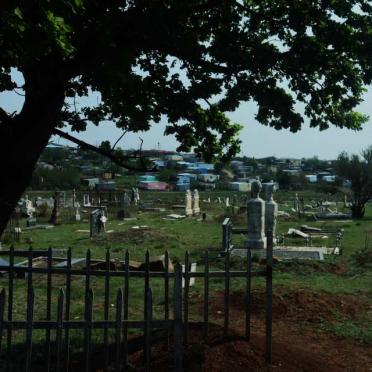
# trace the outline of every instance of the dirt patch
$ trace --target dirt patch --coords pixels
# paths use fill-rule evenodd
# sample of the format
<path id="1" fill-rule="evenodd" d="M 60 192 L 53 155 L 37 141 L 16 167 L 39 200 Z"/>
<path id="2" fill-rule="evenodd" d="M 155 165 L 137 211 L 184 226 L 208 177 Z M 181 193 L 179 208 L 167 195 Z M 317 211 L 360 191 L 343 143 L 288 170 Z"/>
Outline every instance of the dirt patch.
<path id="1" fill-rule="evenodd" d="M 215 325 L 210 325 L 208 338 L 204 339 L 201 326 L 189 329 L 189 342 L 184 351 L 184 370 L 190 372 L 220 372 L 231 371 L 235 372 L 252 371 L 278 371 L 289 372 L 306 371 L 310 372 L 317 371 L 327 372 L 332 371 L 370 371 L 372 359 L 372 348 L 361 345 L 354 344 L 325 333 L 297 327 L 295 323 L 291 326 L 282 322 L 274 322 L 273 360 L 271 365 L 266 364 L 265 357 L 264 323 L 253 319 L 252 326 L 252 334 L 250 342 L 232 331 L 229 337 L 224 337 L 222 328 Z M 173 370 L 172 354 L 167 351 L 166 343 L 162 342 L 153 347 L 151 371 L 169 371 Z M 131 362 L 134 370 L 143 370 L 143 355 L 141 351 L 131 356 Z"/>
<path id="2" fill-rule="evenodd" d="M 324 262 L 305 260 L 306 261 L 289 260 L 287 261 L 283 261 L 276 264 L 275 270 L 283 272 L 288 272 L 295 273 L 299 275 L 305 275 L 316 272 L 321 273 L 329 273 L 337 275 L 346 275 L 350 274 L 350 269 L 349 265 L 345 262 Z M 274 254 L 275 257 L 275 251 Z"/>
<path id="3" fill-rule="evenodd" d="M 156 229 L 151 228 L 147 227 L 136 229 L 129 229 L 125 231 L 116 232 L 99 235 L 92 240 L 98 244 L 121 243 L 128 243 L 139 244 L 152 241 L 156 242 L 163 241 L 161 242 L 169 241 L 173 241 L 178 238 L 172 235 L 166 234 Z"/>
<path id="4" fill-rule="evenodd" d="M 329 294 L 325 292 L 312 292 L 305 290 L 288 291 L 280 288 L 276 288 L 273 298 L 273 312 L 274 316 L 282 320 L 315 323 L 325 321 L 330 322 L 344 318 L 355 319 L 361 318 L 371 307 L 368 298 L 363 296 Z M 252 296 L 252 314 L 258 317 L 263 317 L 265 313 L 265 293 L 253 291 Z M 233 292 L 230 296 L 231 313 L 244 312 L 245 304 L 245 294 L 240 291 L 238 292 Z M 223 292 L 219 292 L 211 300 L 211 307 L 217 309 L 223 317 L 223 309 L 224 299 Z"/>
<path id="5" fill-rule="evenodd" d="M 313 293 L 309 291 L 287 291 L 277 287 L 273 300 L 273 356 L 271 366 L 265 363 L 265 339 L 264 292 L 254 292 L 250 342 L 242 337 L 244 330 L 244 292 L 232 292 L 230 299 L 230 327 L 228 336 L 224 336 L 222 326 L 216 323 L 223 324 L 223 292 L 215 293 L 209 304 L 210 319 L 215 323 L 209 325 L 208 337 L 204 338 L 204 330 L 202 324 L 190 324 L 188 335 L 188 343 L 184 350 L 184 372 L 223 372 L 268 371 L 295 372 L 300 371 L 311 372 L 372 371 L 372 346 L 359 343 L 337 337 L 314 326 L 308 314 L 316 314 L 322 319 L 333 319 L 336 313 L 341 316 L 350 317 L 357 317 L 357 313 L 365 313 L 369 308 L 367 298 L 348 295 L 333 295 L 326 293 Z M 170 349 L 168 349 L 168 340 L 164 331 L 155 331 L 152 336 L 153 342 L 151 353 L 151 371 L 173 371 L 174 367 L 172 336 L 169 340 Z M 144 337 L 132 337 L 128 345 L 130 366 L 129 371 L 144 371 L 143 345 Z M 91 360 L 94 372 L 103 372 L 104 352 L 101 344 L 94 347 Z M 80 371 L 84 369 L 84 353 L 73 355 L 70 371 Z M 194 303 L 195 297 L 192 302 L 190 315 L 202 314 L 198 305 Z M 115 344 L 111 344 L 109 354 L 112 368 L 116 352 Z"/>

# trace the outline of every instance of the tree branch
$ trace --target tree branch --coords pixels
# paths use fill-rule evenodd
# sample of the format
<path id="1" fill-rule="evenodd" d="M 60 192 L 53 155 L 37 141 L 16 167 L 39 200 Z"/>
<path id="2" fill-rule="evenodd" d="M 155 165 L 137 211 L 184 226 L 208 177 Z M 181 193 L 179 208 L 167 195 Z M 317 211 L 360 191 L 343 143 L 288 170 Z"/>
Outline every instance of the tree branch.
<path id="1" fill-rule="evenodd" d="M 5 124 L 9 123 L 11 121 L 11 117 L 10 116 L 5 110 L 0 107 L 0 123 Z"/>
<path id="2" fill-rule="evenodd" d="M 74 143 L 80 146 L 81 148 L 99 153 L 101 155 L 106 157 L 116 164 L 120 166 L 129 170 L 138 171 L 148 171 L 151 170 L 145 167 L 141 160 L 142 167 L 138 167 L 134 165 L 128 164 L 126 161 L 130 159 L 138 159 L 142 160 L 142 157 L 132 156 L 127 156 L 123 157 L 117 156 L 111 152 L 102 149 L 85 142 L 64 132 L 59 129 L 55 128 L 53 134 L 57 135 Z"/>
<path id="3" fill-rule="evenodd" d="M 123 132 L 112 147 L 111 150 L 112 151 L 114 150 L 116 146 L 128 131 L 126 130 L 123 131 Z"/>

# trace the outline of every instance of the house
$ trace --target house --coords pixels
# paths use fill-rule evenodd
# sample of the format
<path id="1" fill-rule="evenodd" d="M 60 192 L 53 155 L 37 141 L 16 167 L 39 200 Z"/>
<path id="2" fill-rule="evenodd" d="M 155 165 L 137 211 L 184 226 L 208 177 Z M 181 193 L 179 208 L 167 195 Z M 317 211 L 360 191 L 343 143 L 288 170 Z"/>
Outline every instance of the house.
<path id="1" fill-rule="evenodd" d="M 218 175 L 207 173 L 201 173 L 203 174 L 198 174 L 197 179 L 202 182 L 207 183 L 213 183 L 217 181 L 218 181 L 220 176 Z"/>
<path id="2" fill-rule="evenodd" d="M 98 184 L 100 181 L 98 177 L 88 177 L 81 179 L 81 182 L 85 185 L 92 189 L 95 188 L 96 184 Z"/>
<path id="3" fill-rule="evenodd" d="M 41 161 L 37 163 L 37 167 L 43 169 L 49 170 L 53 170 L 55 168 L 54 165 L 51 164 L 43 161 Z"/>
<path id="4" fill-rule="evenodd" d="M 196 181 L 197 179 L 197 175 L 193 173 L 180 173 L 178 174 L 177 175 L 177 179 L 178 177 L 183 178 L 187 178 L 191 181 Z"/>
<path id="5" fill-rule="evenodd" d="M 176 188 L 179 191 L 185 191 L 189 189 L 190 189 L 190 185 L 191 181 L 198 179 L 196 174 L 186 173 L 181 173 L 177 175 Z"/>
<path id="6" fill-rule="evenodd" d="M 115 177 L 115 173 L 110 171 L 107 171 L 102 174 L 102 178 L 106 180 L 114 179 Z"/>
<path id="7" fill-rule="evenodd" d="M 95 187 L 97 191 L 110 191 L 115 190 L 116 183 L 114 182 L 116 181 L 99 181 L 95 186 Z"/>
<path id="8" fill-rule="evenodd" d="M 322 181 L 329 183 L 334 183 L 336 180 L 336 176 L 334 175 L 326 175 L 322 177 Z"/>
<path id="9" fill-rule="evenodd" d="M 308 183 L 317 183 L 317 175 L 305 175 L 305 177 Z"/>
<path id="10" fill-rule="evenodd" d="M 302 170 L 300 169 L 283 169 L 283 171 L 281 172 L 285 173 L 289 175 L 295 176 L 300 175 L 300 174 Z"/>
<path id="11" fill-rule="evenodd" d="M 163 160 L 153 160 L 152 162 L 155 167 L 159 169 L 163 169 L 166 168 L 166 162 Z"/>
<path id="12" fill-rule="evenodd" d="M 142 181 L 138 183 L 138 187 L 143 190 L 161 191 L 165 191 L 169 189 L 170 188 L 168 183 L 159 181 Z"/>
<path id="13" fill-rule="evenodd" d="M 151 175 L 145 174 L 147 175 L 142 175 L 138 177 L 138 182 L 156 182 L 158 181 L 156 177 L 157 176 Z"/>
<path id="14" fill-rule="evenodd" d="M 251 184 L 247 182 L 230 182 L 229 185 L 229 189 L 233 191 L 245 192 L 249 192 L 251 189 Z"/>
<path id="15" fill-rule="evenodd" d="M 171 161 L 182 161 L 183 159 L 184 158 L 180 155 L 176 154 L 169 154 L 171 155 L 166 155 L 165 158 L 166 160 Z"/>

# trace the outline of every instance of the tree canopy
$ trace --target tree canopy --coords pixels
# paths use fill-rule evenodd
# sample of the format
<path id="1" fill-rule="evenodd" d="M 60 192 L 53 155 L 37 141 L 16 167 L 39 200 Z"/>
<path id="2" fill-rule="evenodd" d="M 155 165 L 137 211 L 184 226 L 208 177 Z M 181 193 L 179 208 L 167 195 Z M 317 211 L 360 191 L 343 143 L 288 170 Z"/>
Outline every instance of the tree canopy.
<path id="1" fill-rule="evenodd" d="M 17 1 L 1 4 L 0 59 L 0 91 L 17 89 L 11 78 L 11 68 L 15 68 L 24 74 L 25 85 L 21 88 L 27 96 L 37 94 L 32 86 L 38 75 L 50 74 L 61 83 L 50 88 L 63 90 L 63 96 L 72 98 L 84 96 L 95 90 L 101 94 L 101 102 L 95 107 L 85 107 L 76 111 L 73 103 L 65 101 L 58 116 L 58 126 L 70 125 L 73 130 L 83 131 L 88 121 L 98 125 L 102 120 L 112 120 L 125 131 L 148 130 L 152 122 L 159 122 L 163 115 L 168 119 L 167 134 L 174 134 L 180 143 L 179 150 L 187 151 L 192 148 L 208 157 L 235 154 L 239 148 L 239 125 L 231 122 L 224 113 L 235 110 L 242 101 L 254 100 L 258 105 L 257 120 L 276 129 L 287 128 L 295 132 L 301 128 L 305 118 L 295 108 L 295 101 L 303 102 L 312 127 L 326 129 L 330 124 L 359 130 L 366 118 L 352 110 L 362 99 L 363 84 L 371 81 L 370 53 L 372 42 L 370 29 L 372 9 L 370 1 L 325 0 L 319 1 L 257 0 L 233 1 L 199 0 L 126 0 L 61 0 L 57 1 L 41 0 Z M 7 123 L 7 115 L 2 111 L 1 124 Z"/>

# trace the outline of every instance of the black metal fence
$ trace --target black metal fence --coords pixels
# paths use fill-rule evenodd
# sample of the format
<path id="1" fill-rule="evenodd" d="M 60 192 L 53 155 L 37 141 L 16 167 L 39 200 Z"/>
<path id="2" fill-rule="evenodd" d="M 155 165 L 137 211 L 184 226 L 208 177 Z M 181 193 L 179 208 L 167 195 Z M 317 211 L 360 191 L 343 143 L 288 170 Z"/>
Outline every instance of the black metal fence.
<path id="1" fill-rule="evenodd" d="M 224 270 L 211 270 L 209 253 L 205 251 L 203 271 L 190 272 L 190 256 L 186 252 L 184 262 L 184 270 L 178 262 L 172 271 L 169 265 L 168 255 L 166 251 L 163 270 L 156 271 L 150 270 L 150 259 L 148 251 L 145 257 L 144 268 L 140 271 L 131 270 L 128 251 L 123 258 L 122 266 L 114 270 L 109 250 L 104 261 L 103 270 L 97 269 L 88 249 L 83 268 L 75 268 L 71 250 L 67 250 L 67 256 L 63 259 L 53 257 L 53 249 L 20 251 L 12 249 L 0 251 L 1 255 L 8 257 L 9 262 L 0 266 L 0 270 L 7 287 L 1 290 L 0 301 L 0 371 L 15 371 L 15 359 L 21 357 L 17 353 L 16 345 L 22 344 L 25 353 L 24 370 L 29 371 L 33 370 L 35 359 L 33 354 L 34 334 L 38 332 L 37 344 L 44 344 L 42 371 L 73 371 L 73 363 L 72 349 L 77 346 L 71 344 L 71 332 L 78 330 L 84 334 L 81 342 L 84 370 L 89 372 L 98 366 L 92 365 L 92 331 L 101 330 L 104 336 L 98 341 L 104 349 L 103 371 L 117 371 L 128 370 L 128 331 L 139 330 L 143 333 L 143 365 L 145 370 L 149 370 L 151 365 L 152 336 L 155 330 L 164 330 L 167 335 L 169 350 L 173 355 L 174 367 L 176 371 L 182 371 L 183 347 L 188 344 L 189 327 L 191 322 L 189 318 L 190 308 L 189 298 L 191 278 L 200 278 L 203 283 L 203 300 L 202 323 L 207 337 L 210 318 L 210 280 L 219 277 L 224 283 L 224 308 L 223 331 L 226 336 L 229 332 L 231 279 L 236 278 L 244 279 L 245 287 L 245 338 L 250 339 L 252 298 L 251 293 L 251 280 L 255 277 L 266 277 L 266 361 L 271 362 L 272 316 L 272 239 L 268 240 L 266 270 L 252 271 L 251 253 L 248 249 L 244 270 L 231 270 L 230 254 L 228 249 L 224 258 Z M 140 320 L 130 319 L 131 295 L 129 289 L 129 283 L 132 278 L 143 278 L 144 282 L 143 312 Z M 71 318 L 71 310 L 73 303 L 71 295 L 71 284 L 74 277 L 83 277 L 84 288 L 81 290 L 84 295 L 83 319 L 78 320 Z M 104 278 L 104 296 L 103 319 L 96 319 L 93 309 L 94 301 L 94 289 L 91 281 L 95 278 Z M 154 278 L 161 279 L 162 285 L 164 310 L 160 319 L 156 319 L 153 310 L 153 298 L 149 281 Z M 19 315 L 15 316 L 15 291 L 20 280 L 24 281 L 26 297 L 23 302 L 26 309 L 26 318 L 18 321 Z M 35 301 L 40 289 L 40 279 L 44 283 L 46 294 L 44 319 L 36 319 L 35 314 Z M 110 301 L 111 281 L 114 277 L 123 284 L 116 288 L 116 301 L 113 307 Z M 56 278 L 61 278 L 65 281 L 58 291 L 57 306 L 52 303 Z M 27 255 L 26 262 L 16 263 L 18 257 Z M 44 267 L 36 258 L 44 255 Z M 20 332 L 26 335 L 20 340 Z M 173 281 L 173 296 L 170 294 Z M 109 332 L 114 335 L 109 340 Z"/>

